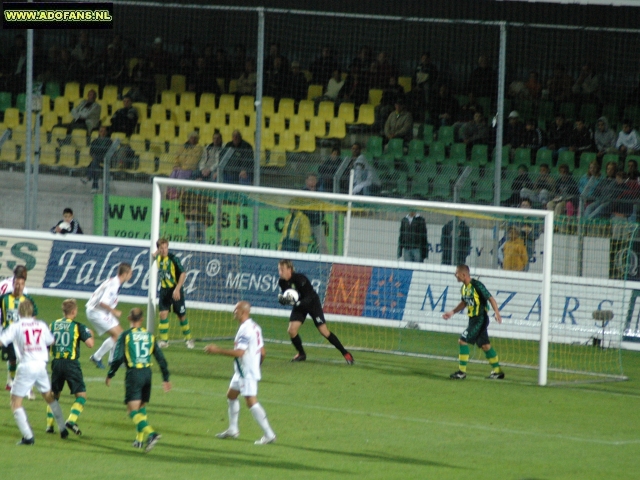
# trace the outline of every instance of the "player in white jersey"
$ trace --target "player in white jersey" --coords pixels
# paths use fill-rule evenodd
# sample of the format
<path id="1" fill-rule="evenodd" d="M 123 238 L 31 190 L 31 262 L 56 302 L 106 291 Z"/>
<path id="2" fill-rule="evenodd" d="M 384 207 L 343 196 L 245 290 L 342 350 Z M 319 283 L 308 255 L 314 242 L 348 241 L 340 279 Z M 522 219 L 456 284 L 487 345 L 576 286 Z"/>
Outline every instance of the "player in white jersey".
<path id="1" fill-rule="evenodd" d="M 33 445 L 35 441 L 22 403 L 23 399 L 29 392 L 34 385 L 40 392 L 52 411 L 61 433 L 62 438 L 68 438 L 68 432 L 60 405 L 53 395 L 47 371 L 48 353 L 48 346 L 54 342 L 54 338 L 45 322 L 33 318 L 33 306 L 28 299 L 19 304 L 19 321 L 13 323 L 0 334 L 0 346 L 6 346 L 12 343 L 19 363 L 11 392 L 11 407 L 18 427 L 22 434 L 22 438 L 18 445 Z"/>
<path id="2" fill-rule="evenodd" d="M 1 281 L 0 282 L 0 296 L 9 293 L 13 293 L 13 287 L 14 281 L 16 277 L 20 278 L 24 278 L 26 283 L 27 275 L 27 270 L 25 266 L 19 265 L 14 268 L 13 274 L 14 273 L 13 277 L 7 278 Z M 25 287 L 23 293 L 28 293 Z"/>
<path id="3" fill-rule="evenodd" d="M 132 273 L 131 265 L 127 263 L 120 263 L 117 275 L 103 282 L 94 292 L 86 305 L 86 315 L 88 319 L 94 326 L 98 336 L 107 332 L 109 336 L 95 353 L 89 359 L 99 368 L 104 369 L 105 367 L 101 360 L 104 355 L 109 352 L 109 361 L 111 361 L 114 347 L 122 331 L 119 321 L 121 315 L 121 311 L 116 309 L 118 302 L 118 295 L 121 285 L 130 280 Z"/>
<path id="4" fill-rule="evenodd" d="M 240 324 L 234 343 L 234 349 L 223 349 L 214 344 L 207 345 L 204 349 L 206 353 L 225 355 L 234 358 L 234 373 L 227 393 L 229 422 L 229 428 L 215 436 L 219 438 L 237 438 L 239 434 L 238 421 L 240 407 L 238 397 L 241 393 L 254 418 L 263 430 L 264 436 L 254 443 L 260 445 L 272 443 L 276 440 L 276 436 L 267 419 L 266 412 L 257 399 L 258 382 L 261 378 L 261 365 L 266 354 L 260 326 L 250 318 L 250 304 L 244 300 L 235 305 L 234 316 Z"/>

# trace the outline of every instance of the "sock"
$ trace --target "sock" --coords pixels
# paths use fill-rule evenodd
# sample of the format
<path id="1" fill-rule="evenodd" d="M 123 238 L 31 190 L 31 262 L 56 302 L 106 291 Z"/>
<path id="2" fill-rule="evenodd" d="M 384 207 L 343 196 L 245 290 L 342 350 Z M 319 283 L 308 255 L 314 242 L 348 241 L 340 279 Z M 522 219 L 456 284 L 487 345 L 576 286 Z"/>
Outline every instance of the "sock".
<path id="1" fill-rule="evenodd" d="M 495 350 L 494 350 L 492 346 L 488 351 L 485 352 L 485 355 L 489 362 L 492 368 L 492 371 L 496 373 L 500 373 L 501 371 L 499 363 L 499 359 L 497 354 Z"/>
<path id="2" fill-rule="evenodd" d="M 49 405 L 47 405 L 47 413 L 46 424 L 47 428 L 52 427 L 54 427 L 54 417 L 51 409 Z"/>
<path id="3" fill-rule="evenodd" d="M 169 321 L 168 316 L 164 319 L 160 318 L 159 323 L 158 331 L 159 335 L 161 341 L 168 341 L 169 327 Z"/>
<path id="4" fill-rule="evenodd" d="M 7 379 L 7 383 L 12 386 L 16 375 L 17 365 L 17 363 L 8 361 L 7 363 L 8 373 Z"/>
<path id="5" fill-rule="evenodd" d="M 269 423 L 267 419 L 266 412 L 260 404 L 261 403 L 257 403 L 252 406 L 250 410 L 254 418 L 263 430 L 266 437 L 271 438 L 275 436 L 275 434 L 271 428 Z"/>
<path id="6" fill-rule="evenodd" d="M 137 432 L 144 437 L 145 433 L 147 436 L 155 433 L 154 429 L 148 424 L 147 420 L 146 411 L 141 412 L 134 410 L 130 412 L 130 416 L 136 426 Z"/>
<path id="7" fill-rule="evenodd" d="M 49 406 L 52 412 L 54 418 L 61 432 L 66 428 L 62 410 L 58 401 L 54 400 Z"/>
<path id="8" fill-rule="evenodd" d="M 115 344 L 114 340 L 110 337 L 108 337 L 103 343 L 97 351 L 93 354 L 93 358 L 96 360 L 101 360 L 104 355 L 109 351 L 112 349 Z"/>
<path id="9" fill-rule="evenodd" d="M 74 403 L 72 404 L 69 416 L 67 422 L 72 424 L 76 424 L 78 418 L 83 411 L 86 402 L 86 398 L 82 397 L 77 397 Z"/>
<path id="10" fill-rule="evenodd" d="M 229 426 L 228 430 L 235 432 L 239 432 L 238 423 L 240 407 L 240 403 L 238 399 L 232 400 L 228 398 L 228 406 Z"/>
<path id="11" fill-rule="evenodd" d="M 304 349 L 302 345 L 302 341 L 299 335 L 294 336 L 296 337 L 291 338 L 291 341 L 294 346 L 300 355 L 306 355 Z"/>
<path id="12" fill-rule="evenodd" d="M 188 319 L 186 317 L 180 321 L 181 330 L 185 340 L 190 340 L 191 338 L 191 333 Z"/>
<path id="13" fill-rule="evenodd" d="M 344 356 L 347 352 L 347 351 L 343 346 L 342 344 L 336 335 L 331 332 L 330 333 L 329 337 L 327 337 L 327 340 L 341 352 Z"/>
<path id="14" fill-rule="evenodd" d="M 464 344 L 466 345 L 460 345 L 459 348 L 459 370 L 466 373 L 467 367 L 467 365 L 469 358 L 470 349 L 468 344 Z"/>
<path id="15" fill-rule="evenodd" d="M 21 407 L 13 412 L 14 417 L 17 425 L 21 433 L 23 438 L 27 440 L 33 438 L 33 433 L 30 427 L 28 422 L 27 417 L 25 410 Z"/>

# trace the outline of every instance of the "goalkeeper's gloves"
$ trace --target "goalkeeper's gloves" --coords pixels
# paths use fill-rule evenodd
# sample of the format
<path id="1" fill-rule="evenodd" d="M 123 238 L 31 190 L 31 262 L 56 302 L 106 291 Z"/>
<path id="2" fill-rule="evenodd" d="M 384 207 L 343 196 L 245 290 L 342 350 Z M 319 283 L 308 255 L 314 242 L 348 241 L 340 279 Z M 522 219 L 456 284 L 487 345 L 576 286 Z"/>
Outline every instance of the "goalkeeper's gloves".
<path id="1" fill-rule="evenodd" d="M 288 299 L 283 296 L 285 295 L 279 294 L 278 295 L 278 302 L 282 305 L 288 305 L 290 304 Z"/>

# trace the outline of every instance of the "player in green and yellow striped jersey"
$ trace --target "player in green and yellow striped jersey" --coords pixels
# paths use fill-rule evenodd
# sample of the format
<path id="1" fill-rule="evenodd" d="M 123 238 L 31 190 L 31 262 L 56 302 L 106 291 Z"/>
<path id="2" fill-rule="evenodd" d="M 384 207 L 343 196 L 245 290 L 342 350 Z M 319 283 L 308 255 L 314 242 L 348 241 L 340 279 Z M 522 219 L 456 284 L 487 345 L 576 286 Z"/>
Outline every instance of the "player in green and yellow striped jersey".
<path id="1" fill-rule="evenodd" d="M 86 400 L 86 388 L 79 359 L 80 353 L 80 343 L 84 342 L 89 349 L 94 347 L 94 339 L 91 330 L 82 324 L 75 321 L 78 310 L 76 299 L 67 299 L 62 304 L 63 317 L 55 321 L 49 326 L 54 338 L 54 343 L 50 346 L 52 359 L 51 370 L 51 383 L 54 396 L 58 400 L 66 382 L 69 386 L 70 390 L 76 398 L 71 408 L 70 414 L 66 422 L 66 427 L 77 435 L 82 435 L 77 423 L 77 419 L 83 411 Z M 54 417 L 51 409 L 47 406 L 47 433 L 54 433 Z"/>
<path id="2" fill-rule="evenodd" d="M 159 327 L 158 331 L 160 339 L 159 346 L 163 348 L 168 346 L 169 321 L 168 317 L 170 309 L 178 316 L 182 332 L 185 339 L 187 348 L 193 349 L 195 344 L 191 336 L 191 333 L 186 313 L 185 298 L 183 286 L 186 279 L 186 273 L 178 257 L 169 252 L 169 241 L 161 237 L 156 243 L 158 249 L 152 255 L 156 262 L 158 267 L 158 275 L 160 284 L 159 301 Z"/>
<path id="3" fill-rule="evenodd" d="M 10 324 L 16 322 L 19 318 L 18 312 L 20 303 L 26 300 L 32 301 L 33 309 L 33 314 L 35 318 L 38 313 L 37 307 L 32 297 L 24 293 L 26 278 L 26 269 L 23 276 L 15 276 L 13 284 L 13 292 L 5 294 L 0 298 L 0 302 L 2 329 L 8 328 Z M 5 347 L 2 347 L 2 356 L 3 360 L 7 360 L 8 373 L 6 390 L 10 390 L 16 373 L 17 363 L 13 343 Z M 30 394 L 29 399 L 35 399 L 35 397 Z"/>
<path id="4" fill-rule="evenodd" d="M 142 449 L 145 434 L 147 438 L 146 452 L 150 451 L 161 437 L 147 422 L 146 405 L 150 401 L 152 372 L 151 356 L 154 356 L 162 372 L 163 380 L 163 388 L 166 393 L 171 389 L 168 366 L 162 351 L 158 347 L 154 336 L 142 327 L 143 317 L 143 311 L 139 308 L 133 308 L 130 312 L 128 318 L 131 328 L 121 334 L 115 347 L 115 351 L 106 380 L 106 385 L 110 387 L 110 382 L 122 363 L 125 363 L 127 370 L 125 380 L 125 400 L 129 414 L 137 428 L 137 435 L 133 447 Z"/>
<path id="5" fill-rule="evenodd" d="M 466 370 L 470 352 L 469 344 L 475 344 L 481 348 L 492 367 L 492 371 L 488 379 L 503 379 L 505 375 L 500 366 L 498 356 L 490 343 L 487 329 L 489 324 L 488 308 L 486 304 L 490 304 L 494 312 L 496 321 L 502 324 L 502 319 L 496 301 L 481 282 L 470 277 L 470 271 L 468 265 L 459 265 L 456 269 L 455 277 L 462 285 L 461 289 L 461 301 L 454 309 L 443 314 L 443 318 L 447 320 L 457 313 L 467 308 L 469 319 L 468 327 L 459 338 L 459 370 L 450 375 L 450 379 L 466 379 Z"/>

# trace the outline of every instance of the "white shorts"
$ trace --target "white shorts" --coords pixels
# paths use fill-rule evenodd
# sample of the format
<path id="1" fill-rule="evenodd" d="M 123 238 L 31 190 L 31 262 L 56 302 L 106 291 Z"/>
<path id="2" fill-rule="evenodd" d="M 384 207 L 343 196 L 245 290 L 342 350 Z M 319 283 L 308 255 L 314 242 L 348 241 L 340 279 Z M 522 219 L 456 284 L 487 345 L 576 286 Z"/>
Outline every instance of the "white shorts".
<path id="1" fill-rule="evenodd" d="M 46 393 L 51 390 L 51 386 L 47 371 L 46 364 L 41 362 L 30 362 L 26 363 L 20 363 L 17 368 L 16 375 L 10 394 L 20 397 L 26 397 L 34 385 L 40 393 Z"/>
<path id="2" fill-rule="evenodd" d="M 101 310 L 91 309 L 87 309 L 86 312 L 87 319 L 90 321 L 95 328 L 97 336 L 101 336 L 106 332 L 119 325 L 118 319 L 108 312 Z"/>
<path id="3" fill-rule="evenodd" d="M 229 388 L 233 390 L 239 391 L 243 397 L 250 397 L 257 396 L 258 386 L 258 381 L 241 377 L 239 374 L 235 373 L 230 382 Z"/>

